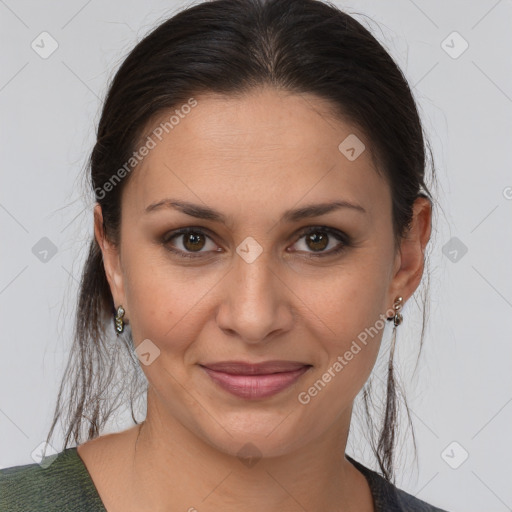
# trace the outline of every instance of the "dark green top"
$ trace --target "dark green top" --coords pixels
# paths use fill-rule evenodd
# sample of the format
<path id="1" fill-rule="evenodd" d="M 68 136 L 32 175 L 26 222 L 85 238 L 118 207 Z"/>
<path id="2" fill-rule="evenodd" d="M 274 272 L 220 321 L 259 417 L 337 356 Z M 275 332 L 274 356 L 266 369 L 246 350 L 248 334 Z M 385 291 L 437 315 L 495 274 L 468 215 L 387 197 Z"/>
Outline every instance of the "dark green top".
<path id="1" fill-rule="evenodd" d="M 57 455 L 48 466 L 35 463 L 7 468 L 0 470 L 0 512 L 107 512 L 87 469 L 77 452 L 76 446 L 64 450 Z M 432 506 L 395 487 L 376 472 L 367 468 L 347 455 L 347 459 L 364 475 L 369 483 L 374 502 L 375 512 L 447 512 Z"/>

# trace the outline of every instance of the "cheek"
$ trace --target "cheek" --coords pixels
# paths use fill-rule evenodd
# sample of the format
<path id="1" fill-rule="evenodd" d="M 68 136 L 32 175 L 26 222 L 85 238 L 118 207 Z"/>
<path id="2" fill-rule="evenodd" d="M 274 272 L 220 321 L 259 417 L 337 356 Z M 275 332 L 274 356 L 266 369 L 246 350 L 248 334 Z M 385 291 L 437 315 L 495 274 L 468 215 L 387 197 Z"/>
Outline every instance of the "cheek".
<path id="1" fill-rule="evenodd" d="M 324 280 L 313 279 L 303 280 L 298 279 L 294 291 L 299 297 L 303 298 L 306 306 L 303 311 L 311 337 L 316 340 L 323 356 L 318 359 L 320 375 L 326 372 L 325 381 L 329 382 L 328 387 L 343 390 L 343 397 L 356 395 L 368 377 L 375 363 L 379 350 L 383 332 L 387 323 L 385 315 L 387 308 L 385 303 L 388 284 L 386 270 L 379 257 L 370 255 L 356 258 L 330 270 L 329 277 Z"/>
<path id="2" fill-rule="evenodd" d="M 338 414 L 350 404 L 361 390 L 371 373 L 377 359 L 386 322 L 384 312 L 380 306 L 381 302 L 375 298 L 382 292 L 374 288 L 361 286 L 361 281 L 354 275 L 352 279 L 340 279 L 340 283 L 333 282 L 333 291 L 322 298 L 317 298 L 315 303 L 321 317 L 321 323 L 315 320 L 314 325 L 319 325 L 318 329 L 310 329 L 310 333 L 322 355 L 318 357 L 318 366 L 298 392 L 298 399 L 301 404 L 312 404 L 304 411 L 315 416 L 314 410 L 331 410 L 324 419 L 334 421 Z"/>
<path id="3" fill-rule="evenodd" d="M 323 326 L 325 337 L 335 346 L 345 342 L 350 338 L 357 338 L 359 333 L 374 326 L 381 316 L 387 309 L 385 302 L 389 284 L 386 267 L 376 258 L 367 257 L 361 254 L 361 257 L 356 257 L 328 270 L 323 276 L 318 275 L 309 277 L 297 276 L 293 285 L 293 291 L 305 305 L 304 311 L 311 310 L 310 317 L 316 317 L 318 326 Z"/>
<path id="4" fill-rule="evenodd" d="M 205 312 L 208 296 L 222 276 L 218 271 L 202 271 L 198 268 L 187 268 L 174 265 L 165 260 L 165 256 L 154 254 L 160 251 L 154 249 L 146 255 L 142 251 L 126 260 L 125 292 L 130 312 L 129 318 L 135 343 L 148 338 L 169 351 L 178 351 L 189 343 L 199 331 L 201 325 L 200 318 Z"/>

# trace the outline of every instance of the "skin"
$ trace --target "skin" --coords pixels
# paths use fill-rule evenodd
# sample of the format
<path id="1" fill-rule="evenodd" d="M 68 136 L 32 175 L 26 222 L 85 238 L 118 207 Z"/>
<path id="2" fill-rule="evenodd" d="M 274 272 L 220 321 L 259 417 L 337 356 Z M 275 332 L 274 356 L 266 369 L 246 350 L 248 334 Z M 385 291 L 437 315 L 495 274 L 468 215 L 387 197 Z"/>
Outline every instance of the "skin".
<path id="1" fill-rule="evenodd" d="M 377 323 L 400 295 L 406 303 L 422 280 L 425 247 L 430 237 L 431 209 L 428 199 L 416 200 L 412 225 L 398 252 L 394 248 L 389 185 L 376 173 L 369 140 L 351 125 L 330 115 L 330 105 L 320 98 L 263 88 L 238 98 L 209 95 L 197 97 L 198 105 L 154 148 L 130 177 L 122 196 L 121 244 L 117 247 L 104 238 L 100 206 L 95 207 L 95 234 L 103 254 L 105 269 L 116 306 L 123 304 L 136 346 L 148 338 L 161 352 L 150 365 L 140 364 L 149 382 L 147 417 L 143 424 L 119 433 L 105 435 L 77 447 L 109 512 L 121 510 L 276 511 L 374 511 L 367 480 L 344 456 L 354 400 L 369 377 L 378 354 L 383 332 L 379 331 L 306 405 L 298 402 L 298 394 L 308 390 L 348 349 L 361 332 Z M 231 360 L 261 361 L 274 359 L 298 361 L 313 365 L 294 385 L 272 397 L 255 401 L 240 399 L 219 388 L 197 364 Z M 354 241 L 339 254 L 307 259 L 317 248 L 300 231 L 308 226 L 326 226 L 348 234 Z M 200 257 L 189 260 L 170 253 L 162 240 L 165 234 L 182 227 L 202 228 L 206 236 L 197 247 Z M 144 208 L 167 197 L 210 207 L 229 217 L 228 224 L 196 218 L 167 207 L 145 214 Z M 366 213 L 347 208 L 290 223 L 280 221 L 283 211 L 335 200 L 346 200 L 364 207 Z M 348 160 L 337 147 L 349 134 L 357 134 L 367 148 L 355 161 Z M 249 264 L 235 250 L 250 235 L 261 245 L 262 253 Z M 257 447 L 262 458 L 250 468 L 236 454 L 248 442 Z M 192 254 L 195 246 L 179 235 L 166 244 Z M 327 253 L 340 245 L 339 240 L 329 234 L 329 245 L 316 251 Z"/>

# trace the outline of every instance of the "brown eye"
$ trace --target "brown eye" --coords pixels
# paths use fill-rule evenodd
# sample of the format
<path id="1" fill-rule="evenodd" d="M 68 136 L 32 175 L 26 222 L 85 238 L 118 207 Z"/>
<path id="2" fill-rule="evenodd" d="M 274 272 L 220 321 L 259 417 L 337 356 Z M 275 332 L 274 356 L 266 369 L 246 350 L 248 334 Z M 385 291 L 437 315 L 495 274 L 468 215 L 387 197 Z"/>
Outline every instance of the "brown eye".
<path id="1" fill-rule="evenodd" d="M 162 240 L 162 243 L 167 250 L 184 258 L 191 258 L 200 257 L 209 252 L 218 252 L 217 246 L 211 241 L 211 237 L 205 234 L 202 229 L 192 228 L 181 228 L 165 235 Z M 209 242 L 211 247 L 207 247 Z M 202 250 L 206 248 L 209 250 Z"/>
<path id="2" fill-rule="evenodd" d="M 191 251 L 195 251 L 199 250 L 203 248 L 205 244 L 205 239 L 204 235 L 200 233 L 191 232 L 180 236 L 184 237 L 183 238 L 183 244 L 186 249 Z"/>
<path id="3" fill-rule="evenodd" d="M 315 258 L 332 256 L 340 253 L 351 245 L 351 238 L 343 232 L 331 228 L 323 227 L 310 227 L 302 232 L 299 240 L 303 240 L 304 249 L 291 251 L 296 252 L 304 253 L 305 257 L 310 257 Z M 166 234 L 162 239 L 162 243 L 167 250 L 183 258 L 197 258 L 209 253 L 222 251 L 202 229 L 194 228 L 182 228 Z M 330 250 L 325 250 L 330 246 L 332 246 Z M 212 244 L 208 249 L 208 243 Z"/>
<path id="4" fill-rule="evenodd" d="M 316 231 L 318 232 L 306 235 L 306 243 L 312 250 L 316 251 L 320 251 L 324 250 L 327 246 L 329 241 L 328 236 L 324 233 Z"/>
<path id="5" fill-rule="evenodd" d="M 348 247 L 351 246 L 351 238 L 343 232 L 327 227 L 310 227 L 302 232 L 299 240 L 305 239 L 302 245 L 306 248 L 303 250 L 299 250 L 299 252 L 304 252 L 306 257 L 325 257 L 334 255 L 340 253 Z M 325 250 L 330 246 L 332 250 Z"/>

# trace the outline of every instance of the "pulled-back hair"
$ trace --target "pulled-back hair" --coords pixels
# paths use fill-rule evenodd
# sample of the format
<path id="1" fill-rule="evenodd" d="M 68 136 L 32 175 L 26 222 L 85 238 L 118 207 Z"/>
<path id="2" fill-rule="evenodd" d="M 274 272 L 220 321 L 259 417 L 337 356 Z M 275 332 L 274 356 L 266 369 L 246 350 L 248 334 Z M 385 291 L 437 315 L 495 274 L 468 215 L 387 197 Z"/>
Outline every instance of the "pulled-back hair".
<path id="1" fill-rule="evenodd" d="M 122 192 L 134 171 L 122 173 L 123 179 L 109 187 L 113 176 L 133 157 L 153 120 L 189 102 L 191 98 L 210 92 L 238 97 L 262 85 L 293 93 L 310 93 L 329 101 L 334 115 L 360 129 L 369 140 L 377 171 L 385 177 L 391 191 L 393 232 L 396 248 L 410 226 L 414 200 L 420 196 L 433 200 L 425 182 L 428 144 L 425 139 L 417 108 L 408 84 L 398 66 L 379 42 L 361 23 L 332 4 L 315 0 L 214 0 L 195 5 L 176 14 L 162 23 L 133 48 L 113 78 L 104 103 L 97 131 L 97 138 L 88 163 L 90 186 L 102 210 L 104 235 L 114 244 L 119 243 Z M 65 420 L 64 449 L 72 442 L 78 444 L 97 437 L 113 412 L 128 401 L 134 423 L 134 402 L 147 391 L 147 382 L 133 351 L 130 328 L 115 343 L 112 316 L 115 310 L 98 243 L 92 235 L 80 283 L 74 330 L 74 339 L 47 440 L 51 437 L 58 419 Z M 371 445 L 383 475 L 387 480 L 394 480 L 393 458 L 397 405 L 394 375 L 389 372 L 384 418 L 376 441 L 373 435 Z M 423 342 L 427 302 L 423 296 L 424 304 L 419 356 Z M 366 386 L 362 395 L 368 412 L 370 393 Z M 373 430 L 375 425 L 368 414 L 367 426 Z"/>

